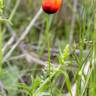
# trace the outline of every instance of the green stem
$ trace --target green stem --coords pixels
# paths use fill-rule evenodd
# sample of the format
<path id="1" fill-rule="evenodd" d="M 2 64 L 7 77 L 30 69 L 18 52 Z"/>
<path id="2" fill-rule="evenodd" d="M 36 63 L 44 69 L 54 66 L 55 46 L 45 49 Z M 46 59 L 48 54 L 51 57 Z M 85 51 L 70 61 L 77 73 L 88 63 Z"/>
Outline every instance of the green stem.
<path id="1" fill-rule="evenodd" d="M 51 68 L 50 64 L 50 60 L 51 62 L 50 57 L 50 44 L 49 31 L 49 19 L 47 15 L 46 17 L 46 33 L 45 31 L 46 35 L 47 42 L 48 50 L 48 59 L 49 71 L 49 77 L 50 75 L 50 66 Z"/>
<path id="2" fill-rule="evenodd" d="M 51 72 L 51 65 L 50 61 L 51 63 L 50 54 L 50 44 L 49 31 L 49 16 L 47 14 L 46 19 L 46 27 L 45 34 L 46 36 L 45 37 L 47 42 L 48 52 L 48 64 L 49 72 L 49 76 L 45 81 L 45 82 L 40 85 L 40 86 L 33 95 L 34 96 L 38 96 L 39 93 L 49 81 L 50 84 L 51 92 L 52 93 L 51 80 L 51 79 L 56 73 L 58 70 L 57 68 L 57 71 L 55 71 L 52 75 Z"/>
<path id="3" fill-rule="evenodd" d="M 0 27 L 0 72 L 1 74 L 2 66 L 2 35 L 1 28 L 1 24 Z"/>
<path id="4" fill-rule="evenodd" d="M 51 65 L 50 52 L 50 44 L 49 31 L 49 16 L 47 14 L 46 19 L 46 28 L 45 32 L 47 41 L 48 51 L 48 61 L 49 73 L 49 78 L 51 78 L 50 73 L 51 75 Z M 52 93 L 51 80 L 50 82 L 49 86 L 50 84 L 51 93 Z"/>
<path id="5" fill-rule="evenodd" d="M 2 27 L 1 29 L 2 25 L 1 23 L 0 26 L 0 76 L 2 72 Z M 2 0 L 0 0 L 0 15 L 1 17 L 3 13 L 4 1 Z"/>

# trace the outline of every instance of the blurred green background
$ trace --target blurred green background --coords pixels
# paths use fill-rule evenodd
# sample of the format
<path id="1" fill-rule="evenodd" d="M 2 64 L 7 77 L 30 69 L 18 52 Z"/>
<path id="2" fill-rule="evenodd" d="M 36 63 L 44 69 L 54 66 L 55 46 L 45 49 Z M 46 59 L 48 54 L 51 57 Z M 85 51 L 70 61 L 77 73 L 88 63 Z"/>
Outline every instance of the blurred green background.
<path id="1" fill-rule="evenodd" d="M 3 42 L 3 48 L 2 46 L 3 53 L 3 57 L 4 59 L 6 55 L 13 47 L 23 35 L 26 30 L 27 27 L 30 26 L 30 22 L 36 18 L 36 14 L 40 13 L 35 21 L 33 25 L 30 29 L 29 32 L 19 44 L 18 43 L 15 49 L 10 56 L 6 59 L 5 60 L 2 65 L 2 71 L 0 74 L 0 96 L 95 96 L 96 92 L 96 88 L 95 83 L 96 79 L 95 72 L 95 45 L 96 27 L 95 23 L 96 15 L 96 0 L 64 0 L 62 1 L 62 5 L 60 9 L 57 13 L 49 15 L 48 15 L 42 11 L 40 11 L 42 2 L 42 0 L 4 0 L 4 10 L 3 15 L 2 17 L 9 20 L 12 24 L 8 23 L 8 22 L 1 25 L 2 26 Z M 88 62 L 90 62 L 87 75 L 84 73 L 84 69 L 87 65 Z M 71 91 L 72 87 L 75 83 L 76 85 L 76 90 Z M 66 47 L 67 43 L 69 46 L 69 51 Z M 48 46 L 48 41 L 50 44 L 49 48 Z M 47 17 L 48 21 L 45 21 Z M 46 31 L 48 31 L 48 34 L 46 34 Z M 48 59 L 50 54 L 50 60 Z M 74 93 L 75 91 L 75 95 L 71 95 Z M 61 66 L 60 68 L 57 66 Z M 56 68 L 58 68 L 58 72 L 57 70 Z M 83 83 L 83 88 L 82 86 Z"/>

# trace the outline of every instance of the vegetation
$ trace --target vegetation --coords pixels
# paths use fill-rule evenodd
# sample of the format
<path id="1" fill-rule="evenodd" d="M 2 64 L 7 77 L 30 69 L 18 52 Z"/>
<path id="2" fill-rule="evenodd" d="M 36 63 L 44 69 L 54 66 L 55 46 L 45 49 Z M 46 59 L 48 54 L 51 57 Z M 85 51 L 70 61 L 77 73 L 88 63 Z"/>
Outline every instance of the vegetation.
<path id="1" fill-rule="evenodd" d="M 48 15 L 43 11 L 41 7 L 42 3 L 42 0 L 4 0 L 0 0 L 0 96 L 95 96 L 96 94 L 96 67 L 96 0 L 63 0 L 62 5 L 60 9 L 57 13 Z"/>

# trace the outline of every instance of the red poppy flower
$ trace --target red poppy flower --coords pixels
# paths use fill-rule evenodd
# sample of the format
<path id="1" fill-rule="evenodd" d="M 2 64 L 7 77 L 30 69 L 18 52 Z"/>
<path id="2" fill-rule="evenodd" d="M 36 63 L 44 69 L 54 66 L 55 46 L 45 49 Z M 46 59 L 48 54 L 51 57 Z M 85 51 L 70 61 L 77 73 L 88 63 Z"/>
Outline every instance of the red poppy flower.
<path id="1" fill-rule="evenodd" d="M 56 13 L 59 9 L 61 5 L 62 1 L 63 0 L 42 0 L 42 7 L 44 11 L 45 12 L 49 14 L 51 14 Z"/>

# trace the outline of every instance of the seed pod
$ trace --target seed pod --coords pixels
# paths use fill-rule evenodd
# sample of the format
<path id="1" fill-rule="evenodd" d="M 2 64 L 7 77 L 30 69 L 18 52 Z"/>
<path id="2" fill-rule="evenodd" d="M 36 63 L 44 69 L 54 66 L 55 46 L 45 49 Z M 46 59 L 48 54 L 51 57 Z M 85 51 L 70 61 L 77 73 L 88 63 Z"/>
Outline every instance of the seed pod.
<path id="1" fill-rule="evenodd" d="M 62 1 L 63 0 L 42 0 L 42 8 L 44 11 L 45 12 L 49 14 L 52 14 L 57 12 L 60 8 Z"/>

